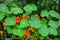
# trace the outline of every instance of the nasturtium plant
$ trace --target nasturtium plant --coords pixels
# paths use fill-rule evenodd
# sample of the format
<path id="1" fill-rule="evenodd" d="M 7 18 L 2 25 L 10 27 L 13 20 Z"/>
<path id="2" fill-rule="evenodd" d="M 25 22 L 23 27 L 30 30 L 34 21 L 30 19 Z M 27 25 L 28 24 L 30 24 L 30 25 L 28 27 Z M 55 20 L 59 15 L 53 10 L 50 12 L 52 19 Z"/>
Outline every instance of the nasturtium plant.
<path id="1" fill-rule="evenodd" d="M 5 20 L 6 25 L 11 25 L 9 26 L 14 25 L 16 24 L 15 17 L 7 17 Z"/>
<path id="2" fill-rule="evenodd" d="M 28 26 L 28 21 L 26 19 L 22 19 L 18 27 L 20 28 L 24 28 Z"/>
<path id="3" fill-rule="evenodd" d="M 49 20 L 48 25 L 53 28 L 58 28 L 58 22 L 57 21 Z"/>
<path id="4" fill-rule="evenodd" d="M 60 28 L 60 17 L 59 4 L 59 0 L 0 0 L 0 34 L 1 38 L 0 39 L 3 40 L 53 40 L 57 37 L 58 38 L 60 35 L 60 30 L 59 32 Z M 7 38 L 9 35 L 9 39 Z M 57 40 L 59 39 L 55 39 Z"/>
<path id="5" fill-rule="evenodd" d="M 28 4 L 24 7 L 24 11 L 25 10 L 27 14 L 31 14 L 32 11 L 36 11 L 37 10 L 37 6 L 34 4 Z"/>
<path id="6" fill-rule="evenodd" d="M 49 11 L 49 15 L 58 19 L 60 19 L 60 16 L 58 12 L 51 10 Z"/>
<path id="7" fill-rule="evenodd" d="M 37 29 L 42 26 L 41 25 L 40 23 L 41 23 L 39 19 L 33 15 L 32 15 L 30 20 L 29 21 L 30 26 Z"/>
<path id="8" fill-rule="evenodd" d="M 18 14 L 22 14 L 23 12 L 23 10 L 21 8 L 17 7 L 12 7 L 11 10 L 12 13 L 17 15 Z"/>
<path id="9" fill-rule="evenodd" d="M 12 31 L 14 32 L 11 32 L 15 35 L 22 37 L 24 36 L 25 30 L 26 29 L 18 29 L 14 28 Z"/>
<path id="10" fill-rule="evenodd" d="M 47 26 L 48 25 L 42 25 L 38 30 L 38 31 L 41 35 L 45 37 L 48 36 L 49 32 L 49 30 Z"/>
<path id="11" fill-rule="evenodd" d="M 4 13 L 0 12 L 0 21 L 5 17 Z"/>
<path id="12" fill-rule="evenodd" d="M 48 17 L 49 16 L 49 12 L 46 10 L 42 10 L 40 14 L 42 18 L 43 17 Z"/>
<path id="13" fill-rule="evenodd" d="M 2 12 L 6 12 L 8 9 L 7 5 L 5 4 L 0 4 L 0 11 Z"/>
<path id="14" fill-rule="evenodd" d="M 51 28 L 50 26 L 49 30 L 49 33 L 52 35 L 56 36 L 58 34 L 56 29 L 55 28 Z"/>

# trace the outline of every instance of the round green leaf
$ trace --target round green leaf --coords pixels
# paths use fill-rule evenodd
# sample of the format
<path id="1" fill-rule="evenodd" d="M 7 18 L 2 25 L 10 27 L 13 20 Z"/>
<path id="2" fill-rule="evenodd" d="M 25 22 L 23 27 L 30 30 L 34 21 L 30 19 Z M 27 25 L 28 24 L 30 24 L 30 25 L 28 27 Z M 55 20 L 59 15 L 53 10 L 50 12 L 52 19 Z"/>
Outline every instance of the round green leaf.
<path id="1" fill-rule="evenodd" d="M 23 10 L 21 8 L 17 7 L 13 7 L 12 9 L 11 7 L 11 12 L 15 14 L 19 14 L 23 13 Z"/>
<path id="2" fill-rule="evenodd" d="M 8 8 L 6 4 L 0 4 L 0 11 L 2 12 L 6 12 L 4 11 L 8 10 Z"/>
<path id="3" fill-rule="evenodd" d="M 31 4 L 33 12 L 34 11 L 36 11 L 37 10 L 37 6 L 35 4 Z"/>
<path id="4" fill-rule="evenodd" d="M 16 23 L 15 18 L 13 17 L 8 17 L 5 19 L 5 23 L 8 25 L 15 25 Z"/>
<path id="5" fill-rule="evenodd" d="M 29 14 L 32 12 L 32 8 L 29 4 L 25 6 L 24 9 L 28 15 Z M 30 9 L 30 7 L 31 7 L 31 8 Z"/>
<path id="6" fill-rule="evenodd" d="M 58 34 L 56 29 L 54 28 L 49 27 L 51 28 L 49 28 L 50 34 L 51 34 L 55 36 Z"/>
<path id="7" fill-rule="evenodd" d="M 33 4 L 28 4 L 24 7 L 24 11 L 25 10 L 27 14 L 29 14 L 33 11 L 37 10 L 37 6 Z"/>
<path id="8" fill-rule="evenodd" d="M 41 17 L 48 17 L 49 16 L 49 12 L 46 10 L 41 11 L 41 15 L 40 13 Z"/>
<path id="9" fill-rule="evenodd" d="M 48 30 L 47 25 L 42 25 L 40 29 L 38 29 L 38 32 L 43 36 L 48 36 L 49 32 L 49 28 Z"/>
<path id="10" fill-rule="evenodd" d="M 28 21 L 26 19 L 22 19 L 19 26 L 20 28 L 24 28 L 28 26 Z"/>
<path id="11" fill-rule="evenodd" d="M 29 20 L 29 23 L 31 27 L 38 29 L 40 27 L 41 27 L 40 21 L 37 17 L 33 16 L 31 16 L 31 20 Z"/>
<path id="12" fill-rule="evenodd" d="M 49 25 L 53 28 L 58 28 L 58 22 L 56 21 L 51 20 L 48 22 L 48 26 Z"/>
<path id="13" fill-rule="evenodd" d="M 60 14 L 59 16 L 58 12 L 52 10 L 48 12 L 50 13 L 49 14 L 53 17 L 60 19 Z"/>
<path id="14" fill-rule="evenodd" d="M 25 32 L 25 30 L 23 29 L 17 29 L 15 28 L 11 31 L 13 31 L 13 34 L 18 36 L 23 37 Z"/>

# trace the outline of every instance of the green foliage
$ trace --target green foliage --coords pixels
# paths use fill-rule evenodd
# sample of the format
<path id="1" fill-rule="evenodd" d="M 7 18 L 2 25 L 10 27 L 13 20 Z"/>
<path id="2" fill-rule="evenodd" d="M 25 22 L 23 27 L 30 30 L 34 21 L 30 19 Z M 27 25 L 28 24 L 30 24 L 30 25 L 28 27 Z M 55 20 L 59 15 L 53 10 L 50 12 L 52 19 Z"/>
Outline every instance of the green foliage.
<path id="1" fill-rule="evenodd" d="M 11 31 L 13 31 L 13 34 L 18 36 L 23 37 L 25 32 L 25 29 L 17 29 L 15 28 Z"/>
<path id="2" fill-rule="evenodd" d="M 4 15 L 5 14 L 0 12 L 0 21 L 3 20 L 4 16 Z"/>
<path id="3" fill-rule="evenodd" d="M 6 0 L 4 2 L 6 3 L 10 3 L 14 1 L 15 0 Z"/>
<path id="4" fill-rule="evenodd" d="M 10 28 L 9 26 L 4 26 L 4 30 L 6 30 Z"/>
<path id="5" fill-rule="evenodd" d="M 0 4 L 0 11 L 2 12 L 6 12 L 8 9 L 7 5 L 5 4 Z"/>
<path id="6" fill-rule="evenodd" d="M 60 27 L 60 21 L 59 19 L 58 24 Z"/>
<path id="7" fill-rule="evenodd" d="M 44 40 L 44 36 L 39 36 L 40 40 Z"/>
<path id="8" fill-rule="evenodd" d="M 60 19 L 60 14 L 57 12 L 53 10 L 48 11 L 46 10 L 42 10 L 40 14 L 42 18 L 43 17 L 49 17 L 49 15 L 58 19 Z"/>
<path id="9" fill-rule="evenodd" d="M 50 11 L 49 12 L 50 16 L 54 17 L 58 19 L 60 19 L 60 14 L 58 14 L 58 12 L 52 10 Z"/>
<path id="10" fill-rule="evenodd" d="M 40 13 L 41 17 L 48 17 L 49 16 L 49 12 L 46 10 L 41 11 L 41 15 Z"/>
<path id="11" fill-rule="evenodd" d="M 18 27 L 19 28 L 26 28 L 28 25 L 28 21 L 26 19 L 22 19 Z"/>
<path id="12" fill-rule="evenodd" d="M 28 4 L 24 7 L 24 11 L 25 10 L 27 14 L 31 14 L 32 11 L 36 11 L 37 10 L 37 6 L 34 4 Z"/>
<path id="13" fill-rule="evenodd" d="M 12 13 L 15 14 L 19 14 L 23 13 L 23 10 L 21 8 L 17 7 L 12 7 L 11 10 Z"/>
<path id="14" fill-rule="evenodd" d="M 43 25 L 47 25 L 47 20 L 40 20 L 40 24 Z"/>
<path id="15" fill-rule="evenodd" d="M 40 29 L 37 31 L 43 36 L 48 36 L 49 32 L 49 30 L 47 26 L 48 25 L 42 25 Z"/>
<path id="16" fill-rule="evenodd" d="M 49 28 L 50 34 L 51 34 L 56 36 L 58 34 L 56 29 L 54 28 L 49 27 L 51 28 Z"/>
<path id="17" fill-rule="evenodd" d="M 6 31 L 10 34 L 12 34 L 12 28 L 9 26 L 4 26 L 4 30 L 8 30 Z"/>
<path id="18" fill-rule="evenodd" d="M 57 21 L 49 20 L 48 25 L 53 28 L 58 28 L 58 22 Z"/>
<path id="19" fill-rule="evenodd" d="M 12 34 L 12 28 L 9 27 L 7 30 L 8 33 L 11 34 Z"/>
<path id="20" fill-rule="evenodd" d="M 31 16 L 31 19 L 29 21 L 30 26 L 37 29 L 42 26 L 41 25 L 40 23 L 41 23 L 39 19 L 37 17 L 33 16 Z M 33 19 L 34 19 L 34 20 L 33 21 Z"/>
<path id="21" fill-rule="evenodd" d="M 0 37 L 6 36 L 6 32 L 9 34 L 11 34 L 12 38 L 7 38 L 3 37 L 5 38 L 0 40 L 5 40 L 3 39 L 7 40 L 11 39 L 9 40 L 15 40 L 14 38 L 16 38 L 16 36 L 19 36 L 16 40 L 57 40 L 59 39 L 53 39 L 49 38 L 49 34 L 51 37 L 51 35 L 55 36 L 53 37 L 56 38 L 54 37 L 59 35 L 60 37 L 60 17 L 59 4 L 59 0 L 32 0 L 34 1 L 30 0 L 0 0 L 0 33 L 1 35 L 1 31 L 4 31 L 4 35 L 3 35 Z M 30 31 L 30 33 L 30 36 L 26 37 L 25 35 L 24 37 L 25 33 L 26 30 L 29 30 L 29 32 L 28 31 L 26 35 L 28 35 Z M 18 18 L 17 17 L 19 16 L 21 19 L 21 20 Z M 15 22 L 18 21 L 20 21 L 20 23 Z M 33 28 L 30 30 L 28 29 Z M 31 32 L 34 31 L 33 33 Z M 18 19 L 16 20 L 16 19 L 16 18 Z M 26 19 L 27 17 L 28 19 Z M 29 15 L 29 18 L 28 17 Z"/>
<path id="22" fill-rule="evenodd" d="M 58 19 L 60 19 L 60 14 L 58 14 L 58 12 L 52 10 L 48 11 L 47 10 L 43 10 L 42 12 L 41 10 L 41 15 L 40 13 L 41 17 L 49 17 L 49 15 Z"/>
<path id="23" fill-rule="evenodd" d="M 5 40 L 12 40 L 9 38 L 5 38 Z"/>
<path id="24" fill-rule="evenodd" d="M 6 24 L 12 26 L 10 25 L 15 25 L 16 23 L 15 18 L 13 17 L 7 17 L 5 20 L 5 22 Z"/>

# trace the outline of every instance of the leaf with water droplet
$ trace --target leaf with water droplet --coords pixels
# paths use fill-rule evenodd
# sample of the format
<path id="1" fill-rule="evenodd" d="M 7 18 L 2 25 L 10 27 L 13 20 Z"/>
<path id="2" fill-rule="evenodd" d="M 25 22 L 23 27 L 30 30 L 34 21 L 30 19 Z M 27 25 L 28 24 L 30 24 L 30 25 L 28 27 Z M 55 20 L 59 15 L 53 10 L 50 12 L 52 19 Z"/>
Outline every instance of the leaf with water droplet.
<path id="1" fill-rule="evenodd" d="M 58 22 L 57 21 L 49 20 L 48 25 L 52 27 L 53 28 L 58 28 Z"/>
<path id="2" fill-rule="evenodd" d="M 32 11 L 36 11 L 37 10 L 37 6 L 34 4 L 28 4 L 24 7 L 24 11 L 25 10 L 27 14 L 31 14 Z"/>
<path id="3" fill-rule="evenodd" d="M 41 25 L 40 23 L 41 23 L 39 19 L 35 16 L 31 16 L 31 19 L 29 21 L 30 26 L 37 29 L 42 26 Z"/>
<path id="4" fill-rule="evenodd" d="M 48 36 L 49 32 L 49 30 L 47 26 L 48 25 L 42 25 L 41 28 L 38 29 L 38 32 L 43 36 Z"/>
<path id="5" fill-rule="evenodd" d="M 6 4 L 0 4 L 0 11 L 3 12 L 7 12 L 5 11 L 9 9 L 8 8 Z"/>
<path id="6" fill-rule="evenodd" d="M 12 30 L 14 35 L 16 35 L 20 37 L 23 37 L 25 32 L 25 29 L 17 29 L 15 28 Z"/>
<path id="7" fill-rule="evenodd" d="M 16 23 L 15 18 L 13 17 L 8 17 L 5 19 L 5 23 L 8 25 L 15 25 Z"/>
<path id="8" fill-rule="evenodd" d="M 58 34 L 56 29 L 54 28 L 49 27 L 51 28 L 49 28 L 50 34 L 51 34 L 55 36 Z"/>

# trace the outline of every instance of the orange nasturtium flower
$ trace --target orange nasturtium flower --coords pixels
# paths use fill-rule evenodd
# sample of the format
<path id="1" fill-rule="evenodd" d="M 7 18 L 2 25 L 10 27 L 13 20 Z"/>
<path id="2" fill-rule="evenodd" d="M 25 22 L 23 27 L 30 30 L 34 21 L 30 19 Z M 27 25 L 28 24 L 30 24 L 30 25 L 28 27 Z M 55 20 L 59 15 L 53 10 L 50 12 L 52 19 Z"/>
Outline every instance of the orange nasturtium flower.
<path id="1" fill-rule="evenodd" d="M 24 16 L 22 17 L 26 19 L 30 18 L 26 15 Z"/>
<path id="2" fill-rule="evenodd" d="M 42 20 L 45 20 L 45 18 L 42 18 Z"/>
<path id="3" fill-rule="evenodd" d="M 35 14 L 36 17 L 40 19 L 40 16 L 37 14 Z"/>
<path id="4" fill-rule="evenodd" d="M 31 28 L 27 30 L 34 32 L 35 30 L 33 28 Z"/>
<path id="5" fill-rule="evenodd" d="M 27 29 L 24 35 L 28 37 L 29 35 L 30 37 L 30 33 Z"/>
<path id="6" fill-rule="evenodd" d="M 21 19 L 18 15 L 16 18 L 16 23 L 20 23 Z"/>
<path id="7" fill-rule="evenodd" d="M 39 15 L 36 17 L 40 19 L 40 16 Z"/>
<path id="8" fill-rule="evenodd" d="M 28 19 L 29 19 L 29 16 L 25 14 L 24 13 L 23 18 Z"/>
<path id="9" fill-rule="evenodd" d="M 2 26 L 6 26 L 6 23 L 4 22 L 2 22 Z"/>
<path id="10" fill-rule="evenodd" d="M 4 31 L 0 31 L 0 35 L 3 35 Z"/>

